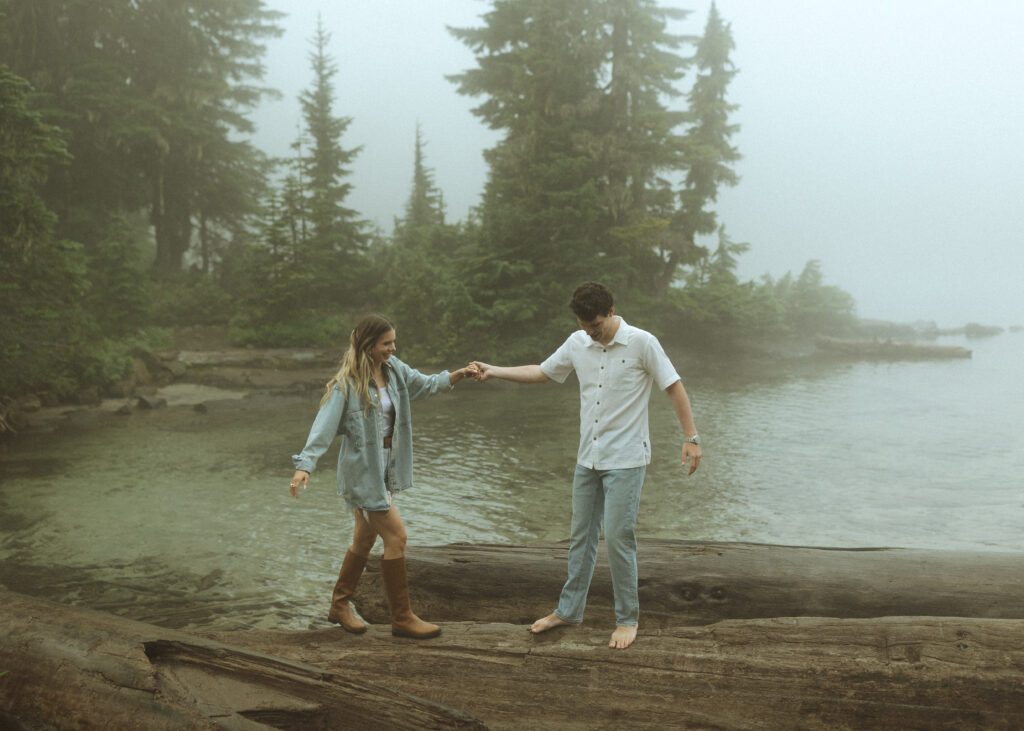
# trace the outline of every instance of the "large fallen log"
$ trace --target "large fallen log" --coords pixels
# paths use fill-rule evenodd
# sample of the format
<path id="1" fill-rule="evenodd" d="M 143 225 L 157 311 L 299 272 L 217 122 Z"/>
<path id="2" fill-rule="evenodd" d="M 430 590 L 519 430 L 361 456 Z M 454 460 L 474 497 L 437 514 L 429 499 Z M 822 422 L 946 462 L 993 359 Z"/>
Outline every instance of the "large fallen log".
<path id="1" fill-rule="evenodd" d="M 725 621 L 705 627 L 642 630 L 636 643 L 626 651 L 608 649 L 609 628 L 565 627 L 535 637 L 519 625 L 465 623 L 445 624 L 442 636 L 428 641 L 396 640 L 380 625 L 357 637 L 337 629 L 306 632 L 224 632 L 216 638 L 337 671 L 358 671 L 359 675 L 473 714 L 493 729 L 830 729 L 1024 729 L 1024 625 L 1021 621 L 953 618 L 890 618 L 866 619 L 785 618 L 781 619 Z"/>
<path id="2" fill-rule="evenodd" d="M 888 616 L 946 616 L 992 618 L 1024 618 L 1024 553 L 994 552 L 963 552 L 905 549 L 844 549 L 661 540 L 643 540 L 638 551 L 641 621 L 643 627 L 702 625 L 721 620 L 801 616 L 860 618 Z M 466 621 L 526 624 L 554 610 L 567 571 L 567 543 L 526 546 L 456 545 L 407 549 L 411 593 L 417 614 L 432 621 Z M 611 627 L 614 623 L 612 588 L 602 543 L 588 601 L 587 619 Z M 355 599 L 360 613 L 372 622 L 386 622 L 387 609 L 375 559 L 370 562 Z M 327 576 L 323 595 L 309 600 L 326 611 L 333 582 Z"/>
<path id="3" fill-rule="evenodd" d="M 643 600 L 638 642 L 623 652 L 606 647 L 613 621 L 606 565 L 599 564 L 585 624 L 532 636 L 524 624 L 550 610 L 564 578 L 566 546 L 456 546 L 409 549 L 414 606 L 426 619 L 443 622 L 443 635 L 425 642 L 392 638 L 385 614 L 372 605 L 380 576 L 371 572 L 359 587 L 360 608 L 375 624 L 359 637 L 334 628 L 306 631 L 240 631 L 191 635 L 0 591 L 0 674 L 0 727 L 20 728 L 402 728 L 475 726 L 515 729 L 668 728 L 850 728 L 1007 729 L 1024 727 L 1024 598 L 1019 554 L 834 549 L 648 541 L 640 549 Z"/>
<path id="4" fill-rule="evenodd" d="M 249 730 L 275 728 L 314 729 L 365 728 L 400 729 L 483 728 L 481 723 L 467 714 L 375 683 L 362 674 L 341 669 L 334 672 L 230 645 L 89 610 L 69 608 L 9 592 L 0 592 L 0 729 L 110 729 L 228 729 Z"/>

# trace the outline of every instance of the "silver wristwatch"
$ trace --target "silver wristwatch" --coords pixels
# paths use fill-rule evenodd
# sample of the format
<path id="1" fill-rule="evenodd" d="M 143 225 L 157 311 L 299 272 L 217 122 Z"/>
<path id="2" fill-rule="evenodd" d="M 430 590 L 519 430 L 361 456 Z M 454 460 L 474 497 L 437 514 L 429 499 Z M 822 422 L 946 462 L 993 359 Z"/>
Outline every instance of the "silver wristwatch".
<path id="1" fill-rule="evenodd" d="M 691 437 L 684 437 L 684 442 L 693 444 L 700 445 L 701 441 L 699 435 L 696 434 Z"/>

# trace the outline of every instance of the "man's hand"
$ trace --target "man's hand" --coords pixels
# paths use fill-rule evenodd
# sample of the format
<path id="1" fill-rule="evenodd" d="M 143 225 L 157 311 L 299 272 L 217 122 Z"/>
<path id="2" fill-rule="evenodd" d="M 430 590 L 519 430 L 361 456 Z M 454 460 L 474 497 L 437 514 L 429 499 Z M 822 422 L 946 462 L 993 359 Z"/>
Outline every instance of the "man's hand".
<path id="1" fill-rule="evenodd" d="M 488 364 L 477 361 L 472 361 L 467 368 L 476 370 L 473 374 L 474 379 L 479 382 L 483 382 L 487 380 L 491 377 L 490 369 L 493 367 Z"/>
<path id="2" fill-rule="evenodd" d="M 684 467 L 689 464 L 688 474 L 691 475 L 698 469 L 702 454 L 700 445 L 684 442 L 682 450 L 682 459 L 681 463 Z"/>

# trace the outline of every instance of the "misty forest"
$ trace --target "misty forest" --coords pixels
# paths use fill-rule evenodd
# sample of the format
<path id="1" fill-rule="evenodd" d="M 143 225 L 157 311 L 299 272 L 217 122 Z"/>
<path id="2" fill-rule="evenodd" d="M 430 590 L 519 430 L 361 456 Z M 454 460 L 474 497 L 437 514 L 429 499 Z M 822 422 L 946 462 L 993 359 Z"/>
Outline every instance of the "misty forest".
<path id="1" fill-rule="evenodd" d="M 718 191 L 738 183 L 732 114 L 743 101 L 729 98 L 733 44 L 729 22 L 712 5 L 706 26 L 678 36 L 669 27 L 686 27 L 686 12 L 661 8 L 656 0 L 494 0 L 477 27 L 451 29 L 451 41 L 471 48 L 477 63 L 448 80 L 473 100 L 478 121 L 502 135 L 485 156 L 490 171 L 477 208 L 464 221 L 449 221 L 433 172 L 446 161 L 429 159 L 429 138 L 392 140 L 415 153 L 405 205 L 385 234 L 345 202 L 358 181 L 349 169 L 362 144 L 345 133 L 360 110 L 336 81 L 342 49 L 322 22 L 308 44 L 309 86 L 300 92 L 302 115 L 289 159 L 272 159 L 251 144 L 252 114 L 262 98 L 282 92 L 260 86 L 265 41 L 280 34 L 279 16 L 257 0 L 0 0 L 0 394 L 6 402 L 27 392 L 65 401 L 85 387 L 102 388 L 125 375 L 137 354 L 166 346 L 175 327 L 202 325 L 225 327 L 232 345 L 264 347 L 338 346 L 361 313 L 380 309 L 399 324 L 404 353 L 421 365 L 471 357 L 515 362 L 547 355 L 574 325 L 565 303 L 577 282 L 598 278 L 613 287 L 622 312 L 669 343 L 744 344 L 767 339 L 848 332 L 857 325 L 851 296 L 824 281 L 816 260 L 796 275 L 741 282 L 736 262 L 755 242 L 734 242 L 714 210 Z"/>

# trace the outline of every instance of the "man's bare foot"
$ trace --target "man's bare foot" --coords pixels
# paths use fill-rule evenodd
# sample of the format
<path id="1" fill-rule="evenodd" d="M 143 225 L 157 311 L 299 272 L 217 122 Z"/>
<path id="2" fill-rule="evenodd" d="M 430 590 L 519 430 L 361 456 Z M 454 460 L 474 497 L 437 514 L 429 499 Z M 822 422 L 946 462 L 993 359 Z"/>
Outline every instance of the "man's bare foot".
<path id="1" fill-rule="evenodd" d="M 530 626 L 530 633 L 538 634 L 559 626 L 573 625 L 573 623 L 563 620 L 554 613 L 552 613 L 547 616 L 537 620 Z"/>
<path id="2" fill-rule="evenodd" d="M 637 626 L 617 626 L 611 637 L 609 647 L 615 649 L 624 649 L 629 647 L 634 642 L 637 632 Z"/>

